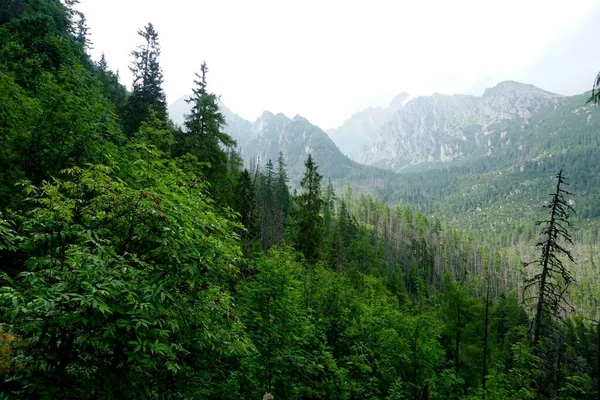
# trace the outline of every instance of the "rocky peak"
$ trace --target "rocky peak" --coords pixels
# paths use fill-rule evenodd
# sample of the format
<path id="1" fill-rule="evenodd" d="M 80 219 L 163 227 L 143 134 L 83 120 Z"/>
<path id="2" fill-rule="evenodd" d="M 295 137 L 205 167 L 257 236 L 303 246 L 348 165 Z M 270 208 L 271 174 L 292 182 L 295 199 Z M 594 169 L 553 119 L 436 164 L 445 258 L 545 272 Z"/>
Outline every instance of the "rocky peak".
<path id="1" fill-rule="evenodd" d="M 397 94 L 392 100 L 387 109 L 390 115 L 394 114 L 397 111 L 403 108 L 405 104 L 409 97 L 409 93 L 404 92 Z"/>
<path id="2" fill-rule="evenodd" d="M 275 115 L 275 114 L 267 110 L 266 110 L 261 114 L 262 115 L 258 118 L 264 121 L 268 121 L 276 116 Z"/>
<path id="3" fill-rule="evenodd" d="M 430 96 L 421 96 L 410 101 L 379 129 L 371 142 L 366 145 L 359 160 L 363 163 L 382 166 L 395 165 L 394 169 L 404 166 L 430 162 L 445 162 L 468 157 L 475 152 L 493 152 L 500 142 L 495 138 L 506 134 L 506 125 L 526 127 L 532 116 L 556 107 L 564 102 L 566 97 L 543 90 L 532 85 L 511 81 L 506 81 L 486 90 L 481 97 L 461 94 L 447 95 L 436 93 Z"/>
<path id="4" fill-rule="evenodd" d="M 563 96 L 546 91 L 535 86 L 534 85 L 522 83 L 514 81 L 504 81 L 491 88 L 486 89 L 482 97 L 486 98 L 490 97 L 501 96 L 539 96 L 548 98 L 551 97 L 561 97 Z"/>
<path id="5" fill-rule="evenodd" d="M 394 97 L 387 108 L 375 107 L 369 107 L 354 114 L 339 127 L 335 129 L 332 129 L 327 132 L 342 152 L 354 160 L 360 160 L 365 145 L 372 141 L 378 129 L 384 124 L 388 122 L 393 115 L 403 109 L 407 101 L 410 97 L 408 93 L 402 92 Z"/>

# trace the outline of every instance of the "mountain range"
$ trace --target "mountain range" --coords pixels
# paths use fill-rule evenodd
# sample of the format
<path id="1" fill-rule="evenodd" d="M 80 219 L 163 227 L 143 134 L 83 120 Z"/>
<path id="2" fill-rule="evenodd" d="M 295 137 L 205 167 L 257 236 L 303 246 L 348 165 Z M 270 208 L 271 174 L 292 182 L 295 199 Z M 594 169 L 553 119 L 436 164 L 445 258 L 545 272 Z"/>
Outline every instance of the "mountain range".
<path id="1" fill-rule="evenodd" d="M 391 203 L 405 203 L 430 213 L 485 227 L 497 226 L 535 215 L 547 192 L 553 176 L 562 167 L 571 178 L 582 218 L 600 218 L 600 205 L 595 196 L 600 194 L 600 134 L 600 118 L 595 106 L 588 103 L 589 94 L 563 96 L 523 83 L 507 81 L 486 90 L 482 96 L 437 94 L 410 99 L 407 93 L 398 94 L 388 108 L 369 108 L 353 115 L 342 126 L 327 133 L 300 116 L 292 118 L 266 111 L 252 124 L 222 105 L 222 111 L 226 118 L 226 131 L 237 141 L 241 154 L 246 161 L 259 159 L 261 163 L 275 159 L 281 151 L 288 164 L 291 181 L 297 183 L 303 172 L 303 163 L 308 153 L 312 153 L 322 173 L 340 187 L 350 184 L 358 191 L 372 193 Z M 174 122 L 181 123 L 188 106 L 181 98 L 170 106 L 170 115 Z"/>
<path id="2" fill-rule="evenodd" d="M 354 114 L 339 127 L 335 129 L 331 129 L 326 131 L 341 151 L 355 161 L 361 161 L 365 147 L 374 140 L 374 135 L 382 125 L 384 125 L 396 112 L 402 109 L 410 96 L 404 92 L 395 96 L 387 108 L 377 107 L 371 107 Z"/>

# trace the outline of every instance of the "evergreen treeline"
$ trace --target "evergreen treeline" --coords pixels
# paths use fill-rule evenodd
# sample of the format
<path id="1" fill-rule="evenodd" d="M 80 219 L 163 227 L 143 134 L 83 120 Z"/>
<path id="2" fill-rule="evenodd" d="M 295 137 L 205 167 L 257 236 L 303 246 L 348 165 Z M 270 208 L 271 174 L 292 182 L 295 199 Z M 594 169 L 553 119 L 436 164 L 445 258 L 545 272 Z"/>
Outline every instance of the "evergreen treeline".
<path id="1" fill-rule="evenodd" d="M 133 88 L 127 93 L 105 58 L 94 63 L 86 53 L 89 43 L 84 17 L 60 0 L 7 0 L 0 13 L 0 159 L 3 172 L 0 187 L 0 398 L 335 399 L 596 399 L 600 394 L 600 326 L 592 312 L 576 315 L 567 302 L 592 304 L 597 284 L 581 291 L 569 250 L 571 205 L 565 201 L 562 173 L 542 227 L 538 262 L 522 264 L 523 254 L 466 233 L 407 207 L 391 208 L 372 198 L 337 192 L 309 154 L 298 192 L 291 192 L 284 157 L 244 169 L 233 140 L 224 133 L 216 95 L 209 91 L 208 66 L 201 65 L 183 128 L 173 125 L 165 112 L 158 31 L 150 23 L 139 32 L 141 47 L 132 52 Z"/>

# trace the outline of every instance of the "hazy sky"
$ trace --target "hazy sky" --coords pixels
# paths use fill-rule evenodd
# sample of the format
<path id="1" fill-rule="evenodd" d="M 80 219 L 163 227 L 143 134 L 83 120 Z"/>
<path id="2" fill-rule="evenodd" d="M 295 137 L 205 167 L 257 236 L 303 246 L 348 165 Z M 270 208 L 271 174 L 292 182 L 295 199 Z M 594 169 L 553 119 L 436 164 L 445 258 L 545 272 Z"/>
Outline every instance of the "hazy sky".
<path id="1" fill-rule="evenodd" d="M 600 3 L 596 0 L 411 0 L 366 1 L 340 0 L 82 0 L 79 9 L 86 14 L 94 45 L 92 55 L 97 60 L 103 51 L 112 70 L 119 69 L 124 83 L 130 84 L 130 52 L 140 41 L 135 31 L 151 21 L 158 31 L 162 50 L 160 61 L 165 75 L 164 86 L 169 103 L 190 92 L 194 73 L 205 59 L 209 67 L 209 89 L 221 96 L 224 103 L 235 112 L 251 121 L 264 111 L 281 112 L 291 117 L 299 113 L 324 129 L 338 126 L 354 112 L 371 105 L 385 105 L 397 93 L 405 91 L 414 96 L 436 92 L 481 94 L 484 88 L 503 80 L 517 80 L 535 84 L 545 89 L 565 94 L 576 94 L 589 89 L 596 73 L 600 68 L 600 28 L 593 19 L 600 17 Z"/>

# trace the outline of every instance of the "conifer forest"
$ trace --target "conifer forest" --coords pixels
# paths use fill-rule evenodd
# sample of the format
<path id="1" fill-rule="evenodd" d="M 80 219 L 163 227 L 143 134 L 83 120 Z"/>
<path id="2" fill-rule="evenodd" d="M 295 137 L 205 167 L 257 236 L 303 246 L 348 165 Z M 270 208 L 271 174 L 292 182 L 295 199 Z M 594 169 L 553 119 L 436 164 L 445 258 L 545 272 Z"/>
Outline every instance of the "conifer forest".
<path id="1" fill-rule="evenodd" d="M 466 157 L 445 162 L 395 159 L 396 171 L 377 152 L 369 166 L 343 155 L 325 133 L 301 117 L 265 114 L 260 124 L 238 123 L 250 132 L 243 139 L 232 129 L 234 117 L 211 89 L 211 64 L 199 64 L 185 100 L 186 111 L 180 122 L 173 116 L 165 95 L 160 32 L 152 23 L 140 26 L 129 56 L 133 82 L 124 81 L 105 56 L 93 60 L 88 23 L 74 0 L 0 0 L 0 399 L 337 399 L 442 400 L 600 399 L 600 166 L 599 78 L 590 77 L 589 93 L 562 98 L 537 88 L 506 85 L 480 98 L 490 103 L 507 94 L 532 101 L 526 127 L 515 119 L 497 121 L 489 126 L 513 139 L 509 145 L 499 133 L 480 140 L 496 148 L 490 156 L 471 135 L 476 122 L 465 122 L 465 139 L 447 143 Z M 427 98 L 416 98 L 390 117 L 400 128 L 415 123 L 410 113 L 425 112 Z M 439 97 L 434 106 L 449 121 L 458 101 L 475 104 L 478 98 Z M 416 154 L 417 145 L 403 142 L 408 154 Z M 263 149 L 269 152 L 253 158 L 250 152 Z"/>

